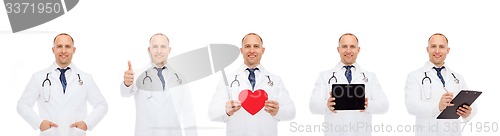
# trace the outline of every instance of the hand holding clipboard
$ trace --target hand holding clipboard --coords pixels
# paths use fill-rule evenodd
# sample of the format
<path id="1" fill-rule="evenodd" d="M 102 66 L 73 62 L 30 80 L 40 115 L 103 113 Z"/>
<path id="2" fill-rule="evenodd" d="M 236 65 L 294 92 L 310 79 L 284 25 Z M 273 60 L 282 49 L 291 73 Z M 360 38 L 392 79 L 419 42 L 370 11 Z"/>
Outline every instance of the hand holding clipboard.
<path id="1" fill-rule="evenodd" d="M 456 119 L 460 117 L 460 115 L 456 112 L 461 108 L 467 107 L 470 108 L 469 106 L 483 93 L 479 91 L 463 90 L 459 92 L 459 94 L 451 101 L 451 105 L 453 106 L 447 106 L 440 114 L 437 118 L 438 119 Z"/>

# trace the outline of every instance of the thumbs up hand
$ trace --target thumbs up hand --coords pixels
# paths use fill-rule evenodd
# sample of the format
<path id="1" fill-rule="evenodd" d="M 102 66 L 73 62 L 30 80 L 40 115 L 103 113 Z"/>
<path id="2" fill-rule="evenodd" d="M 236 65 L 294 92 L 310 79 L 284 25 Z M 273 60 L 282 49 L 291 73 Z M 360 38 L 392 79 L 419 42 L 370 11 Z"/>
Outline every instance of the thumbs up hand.
<path id="1" fill-rule="evenodd" d="M 125 71 L 124 76 L 124 82 L 125 86 L 129 87 L 129 86 L 133 84 L 134 78 L 134 73 L 132 69 L 131 63 L 132 62 L 128 61 L 128 69 L 129 70 Z"/>

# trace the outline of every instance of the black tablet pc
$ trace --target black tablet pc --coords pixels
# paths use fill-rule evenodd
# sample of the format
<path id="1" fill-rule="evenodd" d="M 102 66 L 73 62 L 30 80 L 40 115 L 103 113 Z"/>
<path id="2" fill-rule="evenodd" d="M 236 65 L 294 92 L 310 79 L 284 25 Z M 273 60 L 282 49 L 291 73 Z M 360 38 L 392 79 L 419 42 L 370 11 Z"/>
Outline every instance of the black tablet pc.
<path id="1" fill-rule="evenodd" d="M 464 105 L 469 105 L 469 106 L 483 93 L 479 91 L 463 90 L 461 91 L 460 91 L 458 95 L 450 102 L 454 104 L 454 106 L 449 106 L 444 109 L 437 118 L 438 119 L 458 119 L 460 116 L 456 113 L 458 108 Z"/>
<path id="2" fill-rule="evenodd" d="M 365 85 L 363 84 L 332 84 L 332 89 L 331 94 L 333 98 L 334 96 L 336 105 L 334 105 L 335 110 L 363 110 L 365 109 L 364 105 L 365 101 Z"/>

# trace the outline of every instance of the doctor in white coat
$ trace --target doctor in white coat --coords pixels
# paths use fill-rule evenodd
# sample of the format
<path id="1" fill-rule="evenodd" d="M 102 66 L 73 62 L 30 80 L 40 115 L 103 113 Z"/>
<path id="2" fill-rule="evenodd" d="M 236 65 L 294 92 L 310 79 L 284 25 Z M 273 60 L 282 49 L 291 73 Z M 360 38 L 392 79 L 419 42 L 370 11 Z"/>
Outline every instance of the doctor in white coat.
<path id="1" fill-rule="evenodd" d="M 192 136 L 196 136 L 197 134 L 195 123 L 194 111 L 191 97 L 188 87 L 182 83 L 182 76 L 174 71 L 173 69 L 167 66 L 167 59 L 171 49 L 168 37 L 163 34 L 159 33 L 154 35 L 150 38 L 148 50 L 152 63 L 141 71 L 142 75 L 135 79 L 135 75 L 129 60 L 128 64 L 129 68 L 124 74 L 124 82 L 120 84 L 121 96 L 126 97 L 135 96 L 136 115 L 135 136 L 179 136 L 183 135 Z M 147 88 L 150 85 L 156 87 Z M 145 75 L 146 71 L 148 74 L 147 78 Z"/>
<path id="2" fill-rule="evenodd" d="M 448 106 L 454 105 L 450 103 L 454 96 L 462 90 L 467 88 L 465 81 L 461 75 L 451 70 L 445 63 L 446 57 L 450 50 L 448 46 L 448 40 L 443 34 L 437 33 L 429 37 L 427 51 L 429 55 L 429 62 L 426 62 L 423 67 L 408 74 L 405 89 L 405 99 L 407 111 L 416 117 L 416 126 L 415 134 L 419 136 L 457 136 L 461 135 L 461 129 L 463 125 L 460 121 L 469 121 L 474 116 L 477 111 L 474 104 L 470 107 L 465 105 L 457 110 L 457 114 L 462 117 L 458 119 L 436 119 L 440 112 Z"/>
<path id="3" fill-rule="evenodd" d="M 344 136 L 354 135 L 356 136 L 360 135 L 362 136 L 371 135 L 372 114 L 381 114 L 388 111 L 389 103 L 374 73 L 365 70 L 355 61 L 360 50 L 357 37 L 350 33 L 345 33 L 339 39 L 339 45 L 337 49 L 340 56 L 341 60 L 334 68 L 320 73 L 310 99 L 310 109 L 313 114 L 320 114 L 324 116 L 323 130 L 326 136 L 331 136 L 335 135 Z M 357 111 L 338 111 L 334 109 L 335 101 L 331 94 L 332 84 L 365 84 L 365 110 Z"/>
<path id="4" fill-rule="evenodd" d="M 267 71 L 260 63 L 261 58 L 265 50 L 262 44 L 262 40 L 260 36 L 254 33 L 248 33 L 242 40 L 242 45 L 240 51 L 244 59 L 244 64 L 238 70 L 231 74 L 227 75 L 229 88 L 224 81 L 220 82 L 217 88 L 210 104 L 208 113 L 211 120 L 226 123 L 226 135 L 231 136 L 274 136 L 278 135 L 277 123 L 280 121 L 292 120 L 295 116 L 295 107 L 281 78 Z"/>
<path id="5" fill-rule="evenodd" d="M 92 130 L 107 112 L 107 103 L 97 87 L 91 75 L 80 70 L 71 62 L 73 54 L 75 53 L 74 41 L 70 35 L 64 33 L 57 35 L 54 39 L 54 46 L 51 48 L 57 61 L 48 68 L 34 74 L 18 102 L 17 110 L 21 117 L 25 120 L 35 129 L 40 129 L 40 136 L 81 136 L 86 135 L 86 130 Z M 87 103 L 93 106 L 93 111 L 87 115 Z M 32 109 L 36 101 L 39 112 L 37 113 Z"/>

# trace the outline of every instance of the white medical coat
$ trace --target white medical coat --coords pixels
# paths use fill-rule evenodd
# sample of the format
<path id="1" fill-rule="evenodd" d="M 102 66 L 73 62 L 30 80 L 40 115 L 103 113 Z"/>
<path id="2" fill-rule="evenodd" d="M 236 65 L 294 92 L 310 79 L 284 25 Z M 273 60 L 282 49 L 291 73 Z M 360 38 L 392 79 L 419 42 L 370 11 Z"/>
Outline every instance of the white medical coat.
<path id="1" fill-rule="evenodd" d="M 414 133 L 419 136 L 457 136 L 461 135 L 461 128 L 463 124 L 460 123 L 461 117 L 458 119 L 436 119 L 440 113 L 439 108 L 439 102 L 442 95 L 447 92 L 443 89 L 443 85 L 437 74 L 436 70 L 432 69 L 436 66 L 430 62 L 426 62 L 424 66 L 421 68 L 408 74 L 405 89 L 405 96 L 406 108 L 408 112 L 416 117 L 416 126 L 420 127 Z M 461 75 L 451 70 L 446 64 L 441 72 L 441 73 L 445 81 L 445 84 L 448 91 L 452 92 L 454 97 L 462 90 L 467 88 L 465 81 Z M 461 119 L 464 121 L 468 121 L 474 116 L 477 111 L 475 104 L 472 104 L 472 112 L 467 119 Z M 427 79 L 422 82 L 422 81 L 425 76 L 425 71 L 432 82 L 431 84 Z M 452 74 L 452 72 L 459 81 L 457 84 Z"/>
<path id="2" fill-rule="evenodd" d="M 231 116 L 227 116 L 225 107 L 226 103 L 230 100 L 228 90 L 223 81 L 220 82 L 216 89 L 208 109 L 209 116 L 212 121 L 225 122 L 226 124 L 226 132 L 227 136 L 274 136 L 278 135 L 277 125 L 278 121 L 284 121 L 293 119 L 295 116 L 295 107 L 293 102 L 290 98 L 289 94 L 282 81 L 281 78 L 268 72 L 263 66 L 258 65 L 259 70 L 255 70 L 255 79 L 256 83 L 254 89 L 252 90 L 251 84 L 248 79 L 249 73 L 246 65 L 242 65 L 238 70 L 231 74 L 227 75 L 228 85 L 235 79 L 235 75 L 240 84 L 234 83 L 230 90 L 231 98 L 234 100 L 238 100 L 238 96 L 242 90 L 248 89 L 252 91 L 262 89 L 268 94 L 268 100 L 276 100 L 279 104 L 279 110 L 276 116 L 272 116 L 263 109 L 262 109 L 253 116 L 244 109 L 243 107 L 236 112 Z M 273 83 L 273 85 L 269 84 L 270 79 Z"/>
<path id="3" fill-rule="evenodd" d="M 121 94 L 124 97 L 134 96 L 135 100 L 136 112 L 135 136 L 181 136 L 184 128 L 185 135 L 191 136 L 195 136 L 197 135 L 194 111 L 191 96 L 187 85 L 177 83 L 177 77 L 178 76 L 182 81 L 182 76 L 179 74 L 176 77 L 174 70 L 168 67 L 162 71 L 165 81 L 165 86 L 164 90 L 143 90 L 138 88 L 137 83 L 138 82 L 142 83 L 143 79 L 138 77 L 146 70 L 150 71 L 149 74 L 153 81 L 161 84 L 160 79 L 157 74 L 157 70 L 153 69 L 153 64 L 150 65 L 139 73 L 135 73 L 136 80 L 134 82 L 131 86 L 126 87 L 122 81 L 120 86 Z M 145 82 L 150 82 L 148 78 Z M 147 97 L 152 96 L 151 99 Z M 170 86 L 176 86 L 171 88 Z"/>
<path id="4" fill-rule="evenodd" d="M 351 68 L 352 76 L 351 84 L 365 84 L 365 97 L 368 98 L 368 107 L 363 113 L 358 110 L 348 111 L 338 111 L 334 113 L 327 108 L 327 101 L 331 96 L 331 84 L 349 84 L 345 75 L 346 68 L 343 68 L 344 64 L 340 62 L 332 69 L 321 72 L 315 84 L 315 87 L 312 93 L 310 101 L 310 111 L 314 114 L 320 114 L 324 115 L 323 130 L 326 136 L 340 135 L 343 136 L 355 136 L 360 135 L 362 136 L 371 135 L 371 129 L 367 126 L 372 124 L 372 114 L 381 114 L 388 111 L 389 103 L 374 73 L 363 70 L 357 63 L 353 64 L 354 68 Z M 335 72 L 335 76 L 338 81 L 336 83 L 334 77 L 328 85 L 329 80 L 332 76 L 333 72 Z M 364 80 L 363 72 L 368 80 L 366 83 Z M 355 126 L 353 130 L 351 126 Z M 324 123 L 327 123 L 326 128 Z"/>
<path id="5" fill-rule="evenodd" d="M 50 67 L 34 74 L 18 102 L 17 110 L 21 117 L 25 120 L 35 129 L 39 129 L 40 125 L 43 120 L 47 120 L 53 122 L 59 126 L 40 132 L 40 135 L 47 136 L 79 136 L 86 135 L 86 132 L 77 128 L 70 128 L 70 125 L 81 120 L 85 122 L 89 130 L 92 130 L 97 124 L 107 113 L 108 105 L 100 91 L 96 85 L 91 75 L 80 70 L 73 64 L 68 65 L 71 69 L 65 73 L 67 81 L 66 93 L 64 93 L 59 77 L 61 73 L 57 69 L 59 66 L 54 62 Z M 93 111 L 89 114 L 87 114 L 87 102 L 93 107 Z M 42 89 L 42 85 L 49 72 L 48 79 L 50 79 L 51 85 L 48 85 L 48 80 Z M 37 102 L 39 114 L 35 113 L 32 106 Z M 77 73 L 79 75 L 84 84 L 80 85 Z"/>

